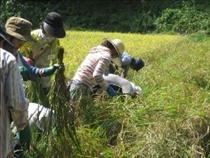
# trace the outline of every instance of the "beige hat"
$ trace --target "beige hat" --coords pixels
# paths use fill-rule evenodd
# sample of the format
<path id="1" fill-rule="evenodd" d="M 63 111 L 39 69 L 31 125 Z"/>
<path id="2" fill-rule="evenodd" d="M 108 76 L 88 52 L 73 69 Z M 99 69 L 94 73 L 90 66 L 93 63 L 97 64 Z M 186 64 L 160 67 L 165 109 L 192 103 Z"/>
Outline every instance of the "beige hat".
<path id="1" fill-rule="evenodd" d="M 18 17 L 10 17 L 7 21 L 5 26 L 6 28 L 6 33 L 7 33 L 12 36 L 20 40 L 25 41 L 34 41 L 33 37 L 31 35 L 32 23 L 29 21 L 25 19 Z"/>
<path id="2" fill-rule="evenodd" d="M 112 40 L 107 39 L 114 47 L 120 57 L 121 55 L 124 51 L 125 50 L 125 46 L 124 45 L 120 39 L 116 39 Z"/>
<path id="3" fill-rule="evenodd" d="M 121 56 L 125 49 L 125 47 L 121 40 L 120 39 L 116 39 L 112 40 L 107 39 L 114 47 L 117 52 L 119 57 L 115 58 L 112 58 L 112 60 L 116 65 L 121 67 L 122 65 L 122 61 Z"/>

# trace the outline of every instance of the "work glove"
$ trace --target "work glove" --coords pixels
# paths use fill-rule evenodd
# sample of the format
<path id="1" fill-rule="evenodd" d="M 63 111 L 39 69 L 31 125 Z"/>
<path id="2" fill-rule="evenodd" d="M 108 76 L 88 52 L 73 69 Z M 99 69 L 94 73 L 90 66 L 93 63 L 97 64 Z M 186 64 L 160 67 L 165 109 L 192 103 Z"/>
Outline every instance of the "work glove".
<path id="1" fill-rule="evenodd" d="M 58 64 L 54 64 L 54 65 L 49 67 L 43 68 L 44 72 L 43 71 L 43 76 L 49 76 L 53 75 L 56 70 L 60 68 L 60 65 Z"/>
<path id="2" fill-rule="evenodd" d="M 64 73 L 65 69 L 65 68 L 64 64 L 60 64 L 58 69 L 60 73 L 61 72 Z"/>
<path id="3" fill-rule="evenodd" d="M 109 96 L 113 97 L 117 95 L 117 91 L 116 91 L 110 86 L 108 86 L 107 90 L 106 90 Z"/>
<path id="4" fill-rule="evenodd" d="M 23 81 L 28 81 L 28 80 L 32 81 L 36 81 L 38 78 L 39 77 L 35 75 L 29 72 L 29 71 L 26 67 L 22 66 L 19 66 L 19 70 L 23 79 Z"/>

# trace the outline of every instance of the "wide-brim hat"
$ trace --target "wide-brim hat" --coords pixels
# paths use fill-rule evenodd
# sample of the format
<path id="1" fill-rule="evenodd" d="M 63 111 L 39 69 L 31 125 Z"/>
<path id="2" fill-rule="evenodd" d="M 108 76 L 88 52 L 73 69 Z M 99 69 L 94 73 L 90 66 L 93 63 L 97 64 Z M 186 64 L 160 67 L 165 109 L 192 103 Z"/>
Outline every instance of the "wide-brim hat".
<path id="1" fill-rule="evenodd" d="M 58 38 L 62 38 L 66 36 L 66 35 L 63 25 L 63 21 L 61 15 L 55 12 L 51 12 L 49 13 L 48 13 L 44 21 L 43 22 L 43 29 L 49 34 L 54 37 Z"/>
<path id="2" fill-rule="evenodd" d="M 6 28 L 6 33 L 20 40 L 25 41 L 34 41 L 34 38 L 31 36 L 32 24 L 31 22 L 25 19 L 18 17 L 10 17 L 7 21 L 5 26 Z"/>
<path id="3" fill-rule="evenodd" d="M 13 47 L 13 44 L 7 39 L 5 29 L 3 25 L 1 23 L 0 25 L 0 37 L 4 39 L 3 40 L 7 42 L 9 45 Z"/>
<path id="4" fill-rule="evenodd" d="M 122 61 L 121 56 L 125 49 L 125 47 L 123 43 L 120 39 L 115 39 L 113 40 L 107 39 L 113 46 L 118 54 L 118 57 L 116 58 L 112 58 L 112 62 L 116 64 L 116 65 L 121 67 L 122 65 Z"/>
<path id="5" fill-rule="evenodd" d="M 122 66 L 122 62 L 121 57 L 116 57 L 118 58 L 112 58 L 111 61 L 116 65 L 120 67 Z"/>

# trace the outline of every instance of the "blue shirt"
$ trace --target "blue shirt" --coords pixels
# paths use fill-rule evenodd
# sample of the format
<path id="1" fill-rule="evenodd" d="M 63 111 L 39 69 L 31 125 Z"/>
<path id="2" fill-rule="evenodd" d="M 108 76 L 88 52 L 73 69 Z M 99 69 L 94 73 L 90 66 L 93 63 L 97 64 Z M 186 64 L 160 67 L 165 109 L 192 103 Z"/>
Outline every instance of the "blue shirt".
<path id="1" fill-rule="evenodd" d="M 122 62 L 122 67 L 130 66 L 132 58 L 131 55 L 130 56 L 127 52 L 123 52 L 121 56 Z"/>

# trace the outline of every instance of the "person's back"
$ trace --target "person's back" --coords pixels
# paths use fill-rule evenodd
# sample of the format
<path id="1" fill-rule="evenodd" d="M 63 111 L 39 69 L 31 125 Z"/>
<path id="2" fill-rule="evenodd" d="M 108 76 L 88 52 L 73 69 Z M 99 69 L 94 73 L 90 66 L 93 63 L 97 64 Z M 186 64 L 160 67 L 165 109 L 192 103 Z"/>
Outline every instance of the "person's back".
<path id="1" fill-rule="evenodd" d="M 10 125 L 10 116 L 8 108 L 6 104 L 6 92 L 4 87 L 6 86 L 6 79 L 8 76 L 9 67 L 12 67 L 12 61 L 8 55 L 4 50 L 0 48 L 1 55 L 0 57 L 1 61 L 0 68 L 0 81 L 1 79 L 0 86 L 0 94 L 1 92 L 0 101 L 0 112 L 1 110 L 0 117 L 1 122 L 0 131 L 1 135 L 0 136 L 1 148 L 0 153 L 1 151 L 0 157 L 5 157 L 9 155 L 12 155 L 12 151 L 13 149 L 11 145 L 12 145 L 12 141 Z M 3 62 L 4 61 L 6 62 Z"/>
<path id="2" fill-rule="evenodd" d="M 103 79 L 103 74 L 104 72 L 107 68 L 111 59 L 111 57 L 109 53 L 109 49 L 105 47 L 98 45 L 100 46 L 95 47 L 91 49 L 89 54 L 86 57 L 79 67 L 73 79 L 74 80 L 78 80 L 83 83 L 84 83 L 90 87 L 90 88 L 98 82 L 99 83 L 101 87 L 106 86 L 107 89 L 107 86 Z"/>
<path id="3" fill-rule="evenodd" d="M 0 112 L 1 110 L 0 117 L 1 122 L 0 127 L 0 140 L 1 146 L 0 153 L 0 157 L 4 158 L 7 157 L 13 157 L 13 147 L 11 130 L 10 123 L 13 121 L 16 126 L 18 130 L 22 130 L 26 125 L 28 122 L 27 117 L 28 101 L 25 97 L 23 88 L 20 83 L 20 75 L 16 61 L 15 57 L 13 55 L 1 48 L 0 49 L 0 82 L 0 95 L 1 93 L 0 100 Z"/>
<path id="4" fill-rule="evenodd" d="M 28 123 L 28 107 L 29 101 L 25 98 L 25 94 L 22 83 L 20 73 L 17 62 L 15 56 L 11 53 L 14 48 L 14 46 L 9 40 L 6 36 L 6 34 L 4 26 L 0 26 L 0 95 L 0 122 L 1 120 L 0 129 L 0 144 L 1 142 L 0 151 L 0 157 L 3 158 L 10 158 L 14 157 L 14 151 L 13 153 L 14 146 L 13 139 L 11 131 L 11 122 L 15 125 L 17 130 L 19 131 L 23 130 Z"/>

